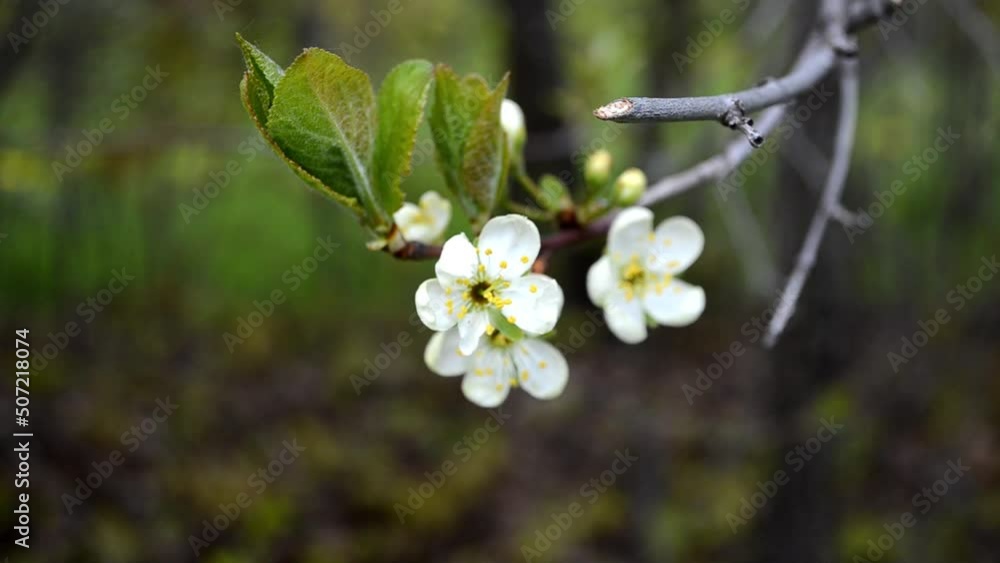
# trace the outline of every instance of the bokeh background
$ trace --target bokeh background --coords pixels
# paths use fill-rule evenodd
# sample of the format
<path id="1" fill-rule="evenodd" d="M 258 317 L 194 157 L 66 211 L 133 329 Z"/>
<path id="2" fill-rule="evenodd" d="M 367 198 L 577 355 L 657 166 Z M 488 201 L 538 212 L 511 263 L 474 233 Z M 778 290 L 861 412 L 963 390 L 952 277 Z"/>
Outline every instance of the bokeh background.
<path id="1" fill-rule="evenodd" d="M 885 561 L 996 561 L 1000 548 L 1000 278 L 989 280 L 957 310 L 953 292 L 1000 250 L 998 36 L 1000 5 L 995 2 L 913 3 L 914 14 L 862 34 L 862 111 L 845 207 L 866 208 L 899 179 L 908 189 L 855 240 L 832 224 L 794 319 L 776 349 L 765 350 L 746 327 L 772 307 L 814 210 L 827 162 L 837 103 L 825 103 L 724 202 L 712 184 L 658 205 L 657 218 L 687 214 L 706 229 L 707 251 L 685 277 L 708 291 L 703 319 L 687 329 L 657 328 L 643 346 L 624 346 L 588 316 L 584 272 L 602 250 L 599 240 L 556 255 L 550 270 L 568 294 L 557 340 L 568 352 L 572 377 L 563 398 L 545 404 L 515 391 L 504 405 L 501 428 L 461 396 L 457 381 L 435 377 L 422 363 L 428 333 L 413 323 L 413 292 L 434 264 L 402 262 L 366 250 L 354 218 L 307 189 L 260 144 L 237 96 L 243 64 L 233 33 L 240 32 L 286 66 L 303 47 L 359 47 L 350 60 L 377 82 L 402 59 L 421 57 L 494 78 L 513 70 L 512 93 L 528 114 L 531 172 L 578 173 L 582 155 L 603 146 L 614 154 L 617 170 L 637 164 L 654 180 L 717 152 L 736 134 L 710 123 L 614 127 L 591 118 L 592 109 L 622 95 L 682 96 L 736 90 L 787 70 L 815 17 L 813 2 L 593 0 L 400 1 L 401 10 L 363 45 L 357 35 L 389 1 L 69 0 L 25 44 L 10 39 L 43 7 L 36 1 L 5 0 L 0 12 L 0 330 L 6 377 L 1 410 L 13 419 L 14 329 L 29 328 L 33 350 L 58 350 L 31 375 L 31 550 L 14 547 L 13 444 L 3 450 L 4 551 L 12 562 L 78 562 L 651 561 L 856 561 L 908 511 L 917 522 L 879 556 Z M 288 296 L 244 342 L 230 348 L 224 339 L 276 289 Z M 895 371 L 888 359 L 941 308 L 951 319 Z M 58 174 L 53 166 L 106 117 L 114 127 L 77 166 Z M 924 511 L 916 498 L 958 459 L 972 468 Z M 196 554 L 190 543 L 242 493 L 251 502 Z M 69 513 L 66 499 L 117 450 L 123 462 Z M 917 175 L 911 163 L 949 126 L 961 139 Z M 427 157 L 404 184 L 411 198 L 444 185 Z M 418 509 L 398 518 L 409 497 L 450 462 L 456 469 Z M 781 469 L 790 477 L 760 508 L 740 514 L 743 504 Z M 800 466 L 795 448 L 809 446 L 826 419 L 844 427 Z M 732 365 L 690 402 L 683 388 L 718 361 Z M 317 247 L 317 236 L 340 246 L 306 276 L 294 273 Z M 687 50 L 725 9 L 734 16 L 700 50 Z M 282 471 L 262 490 L 249 476 L 270 464 Z M 136 102 L 148 66 L 168 74 Z M 291 464 L 273 463 L 293 438 L 304 450 Z M 640 458 L 619 475 L 609 473 L 618 451 Z M 583 508 L 564 530 L 551 527 L 573 502 Z M 167 398 L 178 407 L 162 421 L 145 422 Z M 724 355 L 736 342 L 748 351 L 728 363 Z M 116 294 L 115 271 L 135 278 Z M 679 69 L 675 53 L 697 56 Z M 604 477 L 603 492 L 583 486 Z M 207 187 L 228 174 L 224 189 Z"/>

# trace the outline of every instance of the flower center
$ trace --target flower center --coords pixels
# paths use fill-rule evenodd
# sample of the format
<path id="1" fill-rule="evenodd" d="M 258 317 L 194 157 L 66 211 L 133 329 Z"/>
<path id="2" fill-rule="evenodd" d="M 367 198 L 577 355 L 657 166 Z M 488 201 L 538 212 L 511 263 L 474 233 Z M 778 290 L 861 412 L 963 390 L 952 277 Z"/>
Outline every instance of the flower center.
<path id="1" fill-rule="evenodd" d="M 634 255 L 630 261 L 621 271 L 621 279 L 619 286 L 624 292 L 626 301 L 630 301 L 637 296 L 643 296 L 650 289 L 654 289 L 659 296 L 672 281 L 672 277 L 669 273 L 660 276 L 653 272 L 649 272 L 642 266 L 638 257 Z"/>
<path id="2" fill-rule="evenodd" d="M 481 272 L 477 278 L 472 280 L 460 279 L 458 283 L 468 288 L 463 292 L 462 297 L 468 304 L 469 308 L 480 308 L 491 306 L 498 308 L 511 304 L 512 300 L 501 298 L 500 292 L 510 286 L 510 282 L 500 278 L 492 280 L 486 279 Z M 460 318 L 465 315 L 460 315 Z"/>
<path id="3" fill-rule="evenodd" d="M 625 281 L 630 284 L 635 285 L 641 284 L 644 280 L 646 271 L 638 264 L 638 259 L 633 258 L 632 262 L 623 270 L 622 276 Z"/>
<path id="4" fill-rule="evenodd" d="M 489 336 L 491 345 L 498 348 L 505 348 L 511 345 L 513 341 L 508 338 L 498 331 L 495 331 Z"/>
<path id="5" fill-rule="evenodd" d="M 485 305 L 491 301 L 493 297 L 492 284 L 487 281 L 479 281 L 469 288 L 469 298 L 472 303 L 480 306 Z"/>

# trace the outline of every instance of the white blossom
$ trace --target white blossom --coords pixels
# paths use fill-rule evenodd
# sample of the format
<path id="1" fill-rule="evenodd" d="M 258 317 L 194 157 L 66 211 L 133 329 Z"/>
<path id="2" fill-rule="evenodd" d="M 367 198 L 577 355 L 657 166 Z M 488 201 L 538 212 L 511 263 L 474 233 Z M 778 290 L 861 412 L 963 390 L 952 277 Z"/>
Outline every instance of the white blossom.
<path id="1" fill-rule="evenodd" d="M 441 256 L 435 267 L 436 277 L 421 284 L 415 295 L 416 310 L 423 323 L 434 331 L 447 331 L 457 325 L 460 351 L 466 355 L 472 354 L 484 334 L 493 334 L 495 322 L 507 322 L 531 334 L 545 334 L 553 329 L 561 312 L 564 300 L 563 293 L 557 282 L 548 276 L 528 273 L 540 250 L 540 237 L 536 225 L 523 216 L 513 214 L 493 218 L 485 225 L 475 247 L 464 233 L 451 237 L 443 246 Z"/>
<path id="2" fill-rule="evenodd" d="M 402 232 L 404 238 L 408 241 L 430 244 L 441 238 L 450 222 L 452 209 L 450 201 L 434 191 L 428 191 L 421 196 L 419 205 L 407 202 L 393 215 L 394 221 Z"/>
<path id="3" fill-rule="evenodd" d="M 672 217 L 662 222 L 653 231 L 653 213 L 646 208 L 632 207 L 622 211 L 614 220 L 610 229 L 606 254 L 590 267 L 587 278 L 588 295 L 593 303 L 603 308 L 609 328 L 619 339 L 632 345 L 647 339 L 647 323 L 679 327 L 689 325 L 699 318 L 705 308 L 705 296 L 703 288 L 685 283 L 676 277 L 687 269 L 700 255 L 704 246 L 704 235 L 696 223 L 685 217 Z"/>
<path id="4" fill-rule="evenodd" d="M 467 399 L 479 406 L 486 408 L 496 407 L 506 399 L 511 387 L 520 387 L 535 398 L 544 400 L 553 399 L 561 395 L 568 381 L 568 365 L 565 358 L 555 346 L 538 338 L 528 337 L 518 341 L 512 341 L 497 331 L 482 337 L 475 351 L 470 355 L 463 355 L 459 347 L 461 338 L 457 327 L 433 335 L 426 348 L 424 358 L 429 368 L 439 375 L 449 377 L 463 375 L 462 390 Z"/>

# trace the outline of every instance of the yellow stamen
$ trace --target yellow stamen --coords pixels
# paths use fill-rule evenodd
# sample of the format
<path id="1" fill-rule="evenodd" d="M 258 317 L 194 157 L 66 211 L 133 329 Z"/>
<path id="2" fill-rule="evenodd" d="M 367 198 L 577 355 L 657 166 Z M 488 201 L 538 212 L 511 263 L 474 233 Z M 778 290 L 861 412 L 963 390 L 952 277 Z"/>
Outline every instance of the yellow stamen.
<path id="1" fill-rule="evenodd" d="M 503 269 L 507 268 L 508 264 L 506 261 L 501 261 L 500 264 L 500 268 Z"/>
<path id="2" fill-rule="evenodd" d="M 537 286 L 535 285 L 531 285 L 529 289 L 531 293 L 536 293 L 538 290 Z"/>
<path id="3" fill-rule="evenodd" d="M 520 375 L 521 381 L 525 381 L 529 379 L 529 373 L 527 370 L 523 370 Z"/>
<path id="4" fill-rule="evenodd" d="M 528 256 L 522 256 L 521 259 L 520 259 L 523 264 L 527 264 L 529 261 L 529 260 Z"/>
<path id="5" fill-rule="evenodd" d="M 482 264 L 481 263 L 478 267 L 478 271 L 482 273 L 483 272 L 485 271 L 485 266 Z"/>
<path id="6" fill-rule="evenodd" d="M 516 323 L 516 318 L 513 316 L 509 316 L 507 319 L 509 322 L 513 324 Z"/>
<path id="7" fill-rule="evenodd" d="M 668 267 L 672 269 L 679 267 L 680 263 L 679 261 L 675 260 L 672 261 L 668 263 Z"/>
<path id="8" fill-rule="evenodd" d="M 492 249 L 488 248 L 485 250 L 485 254 L 488 256 L 492 255 L 493 252 Z"/>
<path id="9" fill-rule="evenodd" d="M 492 335 L 495 331 L 496 330 L 491 324 L 487 324 L 486 327 L 486 331 L 487 335 Z"/>
<path id="10" fill-rule="evenodd" d="M 540 369 L 544 369 L 547 367 L 547 363 L 544 361 L 540 361 L 538 365 Z"/>

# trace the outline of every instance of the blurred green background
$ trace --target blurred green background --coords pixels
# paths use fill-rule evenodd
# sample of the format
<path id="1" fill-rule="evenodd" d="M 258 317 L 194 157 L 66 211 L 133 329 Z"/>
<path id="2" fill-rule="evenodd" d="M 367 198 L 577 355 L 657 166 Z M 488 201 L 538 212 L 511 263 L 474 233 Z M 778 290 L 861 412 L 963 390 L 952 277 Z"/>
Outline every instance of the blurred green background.
<path id="1" fill-rule="evenodd" d="M 365 237 L 350 214 L 310 192 L 261 144 L 237 96 L 243 63 L 233 35 L 238 31 L 286 66 L 303 47 L 359 47 L 350 60 L 378 81 L 400 60 L 421 57 L 495 79 L 512 69 L 512 94 L 528 115 L 531 172 L 578 173 L 582 155 L 605 146 L 615 155 L 616 169 L 639 165 L 655 180 L 719 151 L 736 134 L 710 123 L 615 127 L 594 120 L 591 109 L 623 95 L 683 96 L 736 90 L 787 70 L 815 17 L 812 2 L 597 0 L 400 1 L 398 13 L 358 40 L 390 1 L 70 0 L 27 38 L 24 22 L 45 9 L 36 1 L 7 0 L 0 10 L 0 207 L 0 345 L 8 371 L 2 412 L 14 411 L 14 330 L 27 328 L 36 355 L 49 343 L 54 353 L 31 373 L 31 550 L 14 547 L 15 454 L 4 456 L 5 550 L 11 562 L 81 562 L 642 561 L 853 561 L 909 510 L 917 522 L 880 557 L 884 561 L 995 561 L 1000 549 L 1000 278 L 988 281 L 957 310 L 953 292 L 1000 250 L 998 3 L 918 4 L 913 16 L 862 33 L 862 115 L 844 207 L 865 210 L 898 179 L 908 187 L 854 242 L 834 223 L 792 323 L 776 349 L 764 350 L 745 327 L 770 308 L 799 248 L 825 172 L 837 103 L 824 104 L 725 202 L 711 184 L 656 207 L 657 219 L 684 213 L 706 229 L 707 251 L 685 278 L 706 288 L 709 307 L 689 329 L 657 328 L 643 346 L 625 346 L 590 320 L 583 278 L 602 247 L 598 241 L 557 255 L 550 270 L 568 295 L 556 342 L 570 350 L 571 382 L 562 398 L 545 404 L 515 391 L 503 407 L 504 424 L 493 433 L 490 414 L 463 399 L 457 381 L 435 377 L 422 363 L 428 332 L 413 323 L 413 290 L 433 272 L 433 262 L 405 263 L 365 250 Z M 951 319 L 897 371 L 888 359 L 941 308 Z M 277 289 L 288 297 L 232 351 L 222 339 Z M 915 498 L 959 458 L 972 469 L 922 514 Z M 800 467 L 787 459 L 832 417 L 845 428 Z M 190 543 L 243 492 L 251 502 L 196 554 Z M 68 514 L 67 498 L 117 450 L 125 460 Z M 640 457 L 595 498 L 580 490 L 627 450 Z M 405 183 L 409 199 L 444 185 L 428 157 Z M 911 163 L 949 126 L 961 136 L 919 175 Z M 748 518 L 739 510 L 780 469 L 791 479 Z M 315 250 L 318 236 L 340 245 L 311 275 L 288 274 Z M 105 120 L 106 130 L 77 167 L 55 170 L 68 154 Z M 689 402 L 683 389 L 718 361 L 730 366 Z M 398 507 L 427 482 L 434 493 L 401 522 Z M 247 477 L 270 464 L 282 471 L 262 492 Z M 272 464 L 292 439 L 305 449 L 291 464 Z M 584 508 L 565 530 L 551 528 L 573 502 Z M 141 426 L 166 398 L 178 406 L 173 414 Z M 135 94 L 149 68 L 166 73 L 155 87 Z M 351 384 L 376 362 L 385 365 L 365 387 Z M 435 472 L 451 460 L 458 468 L 437 488 Z M 749 351 L 728 361 L 724 355 L 737 341 Z M 117 292 L 116 272 L 134 279 Z M 400 340 L 398 358 L 379 357 Z M 693 59 L 678 69 L 677 52 Z M 455 445 L 470 437 L 476 450 Z"/>

